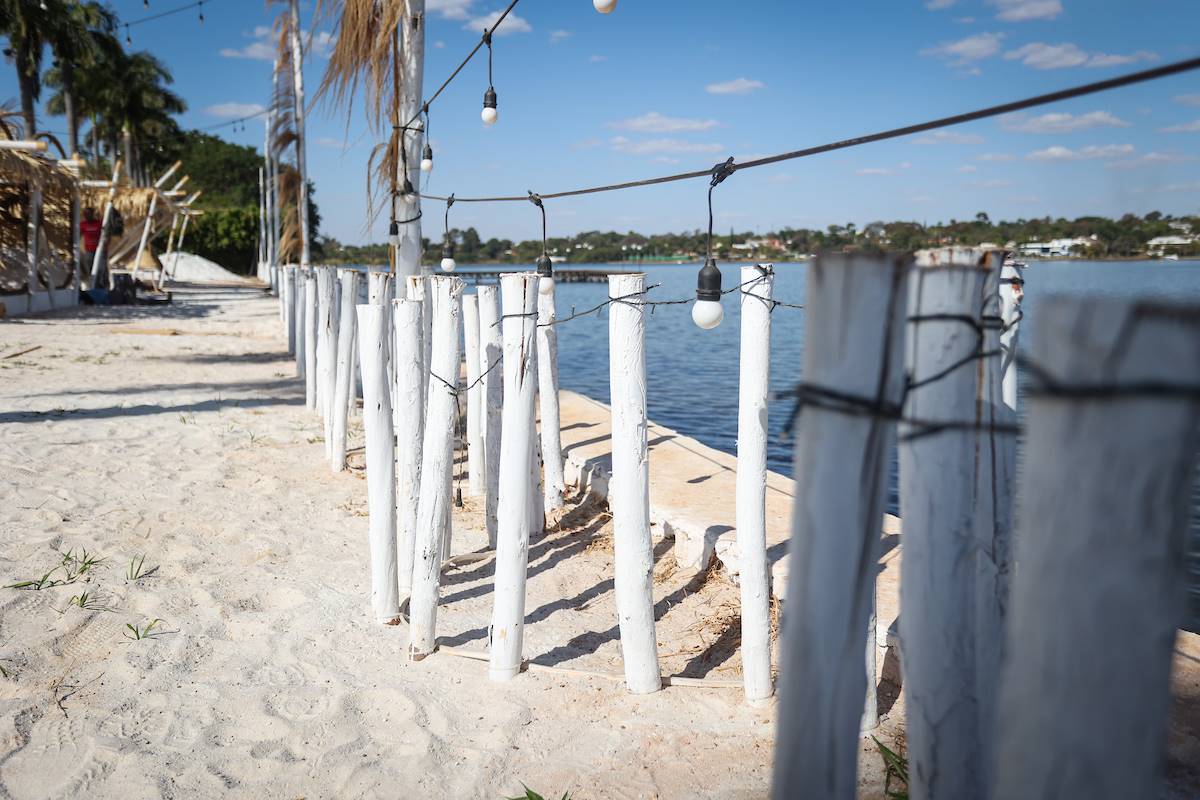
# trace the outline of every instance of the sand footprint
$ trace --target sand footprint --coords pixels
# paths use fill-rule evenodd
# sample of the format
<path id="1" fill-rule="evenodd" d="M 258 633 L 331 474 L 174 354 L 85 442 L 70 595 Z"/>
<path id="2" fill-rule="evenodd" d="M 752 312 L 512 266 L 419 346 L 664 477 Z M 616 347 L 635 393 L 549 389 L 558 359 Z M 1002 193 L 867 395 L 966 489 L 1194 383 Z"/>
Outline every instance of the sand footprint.
<path id="1" fill-rule="evenodd" d="M 95 758 L 97 754 L 96 739 L 86 734 L 81 720 L 52 716 L 41 720 L 32 729 L 29 742 L 6 762 L 0 774 L 4 786 L 14 799 L 54 797 L 84 797 L 90 795 L 89 787 L 104 774 L 106 767 Z"/>

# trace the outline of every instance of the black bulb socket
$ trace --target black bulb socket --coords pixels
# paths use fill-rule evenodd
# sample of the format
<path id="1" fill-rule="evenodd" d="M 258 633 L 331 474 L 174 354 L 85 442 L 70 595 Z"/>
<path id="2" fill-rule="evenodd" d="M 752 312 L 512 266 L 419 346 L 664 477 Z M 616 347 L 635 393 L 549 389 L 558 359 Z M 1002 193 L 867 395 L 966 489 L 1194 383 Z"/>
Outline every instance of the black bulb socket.
<path id="1" fill-rule="evenodd" d="M 696 299 L 702 301 L 720 301 L 722 294 L 721 286 L 722 276 L 713 258 L 711 256 L 706 259 L 704 266 L 698 271 L 697 282 Z"/>
<path id="2" fill-rule="evenodd" d="M 493 87 L 489 87 L 486 91 L 484 96 L 483 105 L 484 108 L 497 108 L 497 94 Z"/>
<path id="3" fill-rule="evenodd" d="M 389 237 L 395 237 L 399 235 L 399 223 L 395 220 L 391 220 L 389 227 Z"/>
<path id="4" fill-rule="evenodd" d="M 442 259 L 453 259 L 454 257 L 455 249 L 453 243 L 448 239 L 444 241 L 442 249 Z"/>
<path id="5" fill-rule="evenodd" d="M 553 269 L 552 262 L 548 255 L 544 253 L 537 258 L 536 267 L 536 272 L 538 276 L 548 278 L 553 277 Z"/>
<path id="6" fill-rule="evenodd" d="M 404 181 L 402 193 L 406 195 L 410 195 L 416 193 L 410 179 L 406 177 Z"/>
<path id="7" fill-rule="evenodd" d="M 433 152 L 430 144 L 426 143 L 423 149 L 422 160 L 433 160 Z"/>

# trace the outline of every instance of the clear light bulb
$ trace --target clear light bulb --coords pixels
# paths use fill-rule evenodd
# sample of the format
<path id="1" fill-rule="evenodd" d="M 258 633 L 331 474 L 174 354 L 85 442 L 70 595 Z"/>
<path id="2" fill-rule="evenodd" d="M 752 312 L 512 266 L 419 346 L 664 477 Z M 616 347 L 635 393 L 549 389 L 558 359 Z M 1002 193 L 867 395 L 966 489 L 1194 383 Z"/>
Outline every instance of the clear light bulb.
<path id="1" fill-rule="evenodd" d="M 420 166 L 421 171 L 428 173 L 432 171 L 433 167 L 433 162 L 431 158 L 422 159 Z"/>
<path id="2" fill-rule="evenodd" d="M 692 319 L 697 326 L 705 330 L 710 330 L 718 326 L 723 319 L 724 314 L 723 305 L 719 301 L 703 300 L 697 300 L 692 306 Z"/>
<path id="3" fill-rule="evenodd" d="M 550 277 L 542 277 L 539 281 L 538 292 L 543 295 L 549 295 L 554 292 L 555 284 L 554 278 Z"/>
<path id="4" fill-rule="evenodd" d="M 488 107 L 482 108 L 481 118 L 484 123 L 488 125 L 494 125 L 498 118 L 498 112 L 496 108 Z"/>
<path id="5" fill-rule="evenodd" d="M 603 14 L 611 13 L 615 8 L 617 4 L 617 0 L 593 0 L 593 4 L 596 11 Z"/>
<path id="6" fill-rule="evenodd" d="M 441 260 L 440 265 L 440 269 L 444 272 L 450 272 L 454 271 L 456 267 L 456 261 L 452 258 L 446 257 Z"/>

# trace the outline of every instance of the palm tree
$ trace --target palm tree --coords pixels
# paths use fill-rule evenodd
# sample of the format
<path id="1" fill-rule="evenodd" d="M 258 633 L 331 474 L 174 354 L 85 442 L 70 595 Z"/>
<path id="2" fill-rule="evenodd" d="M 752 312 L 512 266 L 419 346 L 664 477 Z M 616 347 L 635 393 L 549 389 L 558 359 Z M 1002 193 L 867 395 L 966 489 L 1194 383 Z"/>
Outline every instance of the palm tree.
<path id="1" fill-rule="evenodd" d="M 79 150 L 79 121 L 81 116 L 88 113 L 80 108 L 80 96 L 77 83 L 86 80 L 93 69 L 112 52 L 112 45 L 121 48 L 113 34 L 117 18 L 109 9 L 94 0 L 68 5 L 64 10 L 66 17 L 48 36 L 48 42 L 54 55 L 55 63 L 45 76 L 46 85 L 59 90 L 50 99 L 47 109 L 53 115 L 65 114 L 71 153 Z"/>

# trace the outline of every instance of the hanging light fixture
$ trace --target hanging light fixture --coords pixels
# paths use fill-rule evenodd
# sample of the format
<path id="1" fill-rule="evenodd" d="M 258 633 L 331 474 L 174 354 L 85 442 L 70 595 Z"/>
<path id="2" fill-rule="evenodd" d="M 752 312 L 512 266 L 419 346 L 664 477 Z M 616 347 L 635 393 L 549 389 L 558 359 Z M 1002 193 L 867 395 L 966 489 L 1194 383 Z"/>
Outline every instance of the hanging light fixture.
<path id="1" fill-rule="evenodd" d="M 714 167 L 711 172 L 710 187 L 708 193 L 708 230 L 706 244 L 706 259 L 697 276 L 696 300 L 692 308 L 692 319 L 698 327 L 707 330 L 717 327 L 723 319 L 724 311 L 720 301 L 722 294 L 721 283 L 722 277 L 712 253 L 712 238 L 713 222 L 712 199 L 713 189 L 735 171 L 734 159 L 731 157 Z"/>
<path id="2" fill-rule="evenodd" d="M 420 165 L 421 172 L 430 173 L 433 168 L 433 153 L 431 145 L 429 141 L 429 111 L 427 102 L 423 107 L 422 111 L 424 112 L 426 121 L 424 127 L 425 144 L 422 153 L 422 159 Z"/>
<path id="3" fill-rule="evenodd" d="M 454 259 L 454 247 L 453 242 L 450 236 L 448 225 L 448 216 L 450 208 L 456 200 L 452 193 L 446 200 L 446 205 L 444 223 L 444 235 L 440 267 L 443 272 L 450 272 L 454 271 L 456 267 L 456 263 Z"/>
<path id="4" fill-rule="evenodd" d="M 202 25 L 205 21 L 204 13 L 203 12 L 203 8 L 204 0 L 200 0 L 198 4 L 199 14 L 199 21 Z"/>
<path id="5" fill-rule="evenodd" d="M 528 199 L 541 211 L 542 227 L 542 251 L 536 262 L 536 273 L 539 277 L 538 288 L 539 293 L 546 295 L 553 293 L 555 284 L 553 273 L 553 263 L 547 253 L 547 233 L 545 208 L 541 196 L 528 190 Z"/>
<path id="6" fill-rule="evenodd" d="M 609 14 L 614 10 L 617 4 L 617 0 L 593 0 L 593 5 L 596 11 L 603 14 Z"/>
<path id="7" fill-rule="evenodd" d="M 483 40 L 488 49 L 488 61 L 489 85 L 484 95 L 481 117 L 483 122 L 489 126 L 494 124 L 498 119 L 497 100 L 497 94 L 494 89 L 493 83 L 492 34 L 490 30 L 484 29 Z"/>
<path id="8" fill-rule="evenodd" d="M 132 46 L 132 41 L 129 29 L 129 25 L 125 23 L 125 28 L 126 32 L 125 41 L 127 46 Z"/>

